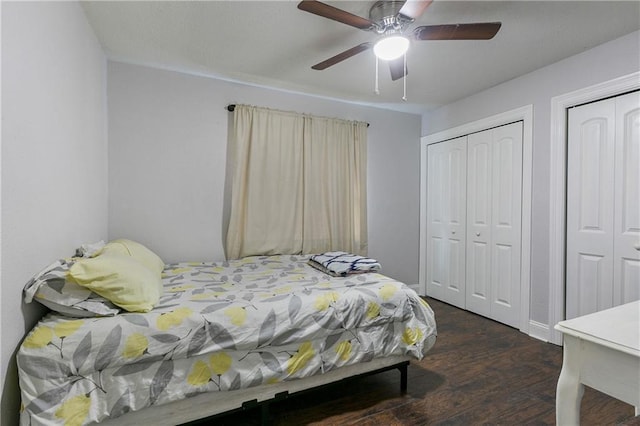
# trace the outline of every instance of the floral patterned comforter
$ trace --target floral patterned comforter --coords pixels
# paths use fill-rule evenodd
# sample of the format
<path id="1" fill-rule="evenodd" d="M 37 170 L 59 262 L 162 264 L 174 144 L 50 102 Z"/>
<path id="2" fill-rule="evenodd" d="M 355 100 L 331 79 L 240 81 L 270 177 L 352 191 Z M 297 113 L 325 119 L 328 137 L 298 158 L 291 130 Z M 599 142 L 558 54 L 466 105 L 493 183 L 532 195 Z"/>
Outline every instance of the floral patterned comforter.
<path id="1" fill-rule="evenodd" d="M 127 412 L 186 398 L 204 392 L 233 390 L 306 377 L 344 366 L 392 355 L 410 355 L 419 359 L 435 344 L 436 327 L 432 309 L 415 292 L 400 282 L 376 273 L 336 278 L 311 268 L 307 263 L 308 256 L 248 257 L 230 262 L 168 264 L 163 274 L 164 294 L 158 307 L 146 314 L 125 313 L 110 317 L 74 319 L 51 313 L 44 317 L 24 340 L 17 355 L 22 401 L 21 425 L 80 425 L 117 417 Z"/>

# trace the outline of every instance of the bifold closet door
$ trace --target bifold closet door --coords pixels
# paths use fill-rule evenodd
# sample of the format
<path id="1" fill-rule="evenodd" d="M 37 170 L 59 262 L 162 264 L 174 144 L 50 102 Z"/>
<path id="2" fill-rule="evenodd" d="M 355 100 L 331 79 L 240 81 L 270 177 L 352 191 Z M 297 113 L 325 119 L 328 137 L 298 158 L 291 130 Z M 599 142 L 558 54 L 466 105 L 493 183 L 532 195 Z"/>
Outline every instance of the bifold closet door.
<path id="1" fill-rule="evenodd" d="M 614 301 L 615 305 L 626 303 L 640 299 L 640 92 L 635 92 L 616 98 L 616 145 L 615 149 L 614 206 Z"/>
<path id="2" fill-rule="evenodd" d="M 522 183 L 522 121 L 476 133 L 468 136 L 467 214 L 466 269 L 466 305 L 469 310 L 515 327 L 519 326 L 520 317 L 521 227 Z"/>
<path id="3" fill-rule="evenodd" d="M 566 314 L 567 319 L 595 312 L 638 299 L 640 295 L 640 113 L 640 96 L 637 92 L 569 109 L 568 133 L 567 196 Z"/>
<path id="4" fill-rule="evenodd" d="M 428 146 L 427 230 L 427 295 L 465 309 L 465 239 L 466 195 L 466 136 Z"/>

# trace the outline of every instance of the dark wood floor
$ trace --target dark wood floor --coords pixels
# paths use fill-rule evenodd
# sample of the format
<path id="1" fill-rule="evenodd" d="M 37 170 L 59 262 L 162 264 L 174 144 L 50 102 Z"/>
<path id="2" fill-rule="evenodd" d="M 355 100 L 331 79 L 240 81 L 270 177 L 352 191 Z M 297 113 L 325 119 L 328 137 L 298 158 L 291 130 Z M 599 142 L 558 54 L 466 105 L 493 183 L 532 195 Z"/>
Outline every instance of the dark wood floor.
<path id="1" fill-rule="evenodd" d="M 319 425 L 454 425 L 498 424 L 505 425 L 555 425 L 555 388 L 562 362 L 562 348 L 536 340 L 514 329 L 432 299 L 427 299 L 437 315 L 438 338 L 435 346 L 422 361 L 413 361 L 409 369 L 408 393 L 400 395 L 400 376 L 397 370 L 355 379 L 342 384 L 308 392 L 271 405 L 270 411 L 272 424 L 280 426 Z M 582 402 L 581 421 L 582 425 L 611 425 L 640 426 L 640 418 L 634 418 L 634 408 L 594 390 L 587 388 Z M 259 425 L 260 417 L 259 408 L 198 423 L 222 425 Z"/>

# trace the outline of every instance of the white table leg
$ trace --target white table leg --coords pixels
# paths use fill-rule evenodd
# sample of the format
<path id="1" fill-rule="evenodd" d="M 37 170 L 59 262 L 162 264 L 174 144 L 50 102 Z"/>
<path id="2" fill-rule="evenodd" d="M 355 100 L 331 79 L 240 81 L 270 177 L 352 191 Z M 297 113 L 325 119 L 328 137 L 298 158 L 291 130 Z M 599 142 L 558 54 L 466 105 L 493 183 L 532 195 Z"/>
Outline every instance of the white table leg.
<path id="1" fill-rule="evenodd" d="M 581 357 L 578 340 L 570 336 L 564 336 L 563 365 L 558 381 L 556 393 L 556 424 L 559 426 L 570 426 L 579 425 L 580 421 L 580 405 L 584 391 L 584 387 L 580 381 L 580 371 Z"/>

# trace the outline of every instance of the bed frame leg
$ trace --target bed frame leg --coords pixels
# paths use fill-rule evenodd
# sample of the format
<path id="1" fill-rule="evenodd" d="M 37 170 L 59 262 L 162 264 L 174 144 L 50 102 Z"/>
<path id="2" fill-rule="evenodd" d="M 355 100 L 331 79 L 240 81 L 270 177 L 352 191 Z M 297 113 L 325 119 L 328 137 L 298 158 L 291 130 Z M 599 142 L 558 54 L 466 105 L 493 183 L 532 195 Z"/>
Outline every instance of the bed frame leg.
<path id="1" fill-rule="evenodd" d="M 398 366 L 401 376 L 401 382 L 400 387 L 401 392 L 403 395 L 407 393 L 408 377 L 408 369 L 409 361 Z"/>

